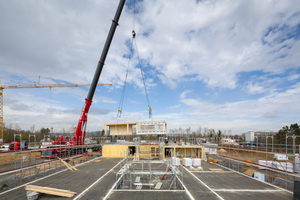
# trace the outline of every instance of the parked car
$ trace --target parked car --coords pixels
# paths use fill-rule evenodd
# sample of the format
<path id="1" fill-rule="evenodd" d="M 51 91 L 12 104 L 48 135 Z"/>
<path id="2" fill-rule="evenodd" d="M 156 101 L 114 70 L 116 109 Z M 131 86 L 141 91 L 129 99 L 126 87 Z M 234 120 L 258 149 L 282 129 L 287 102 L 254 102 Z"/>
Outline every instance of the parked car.
<path id="1" fill-rule="evenodd" d="M 0 151 L 9 151 L 9 145 L 3 145 L 0 147 Z"/>

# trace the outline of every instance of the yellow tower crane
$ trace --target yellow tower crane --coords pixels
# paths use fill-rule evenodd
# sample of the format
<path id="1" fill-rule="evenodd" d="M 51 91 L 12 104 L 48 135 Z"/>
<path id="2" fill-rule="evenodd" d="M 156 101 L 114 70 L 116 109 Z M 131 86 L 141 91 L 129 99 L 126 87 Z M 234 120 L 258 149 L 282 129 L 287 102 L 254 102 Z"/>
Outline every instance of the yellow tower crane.
<path id="1" fill-rule="evenodd" d="M 89 84 L 75 84 L 71 83 L 65 84 L 39 84 L 40 80 L 40 76 L 39 75 L 38 84 L 28 85 L 2 85 L 1 80 L 0 81 L 0 145 L 4 144 L 3 143 L 3 126 L 4 128 L 3 121 L 3 90 L 6 89 L 13 89 L 32 88 L 50 88 L 50 89 L 54 87 L 86 87 L 91 85 Z M 99 86 L 109 86 L 113 84 L 111 84 L 96 84 Z"/>

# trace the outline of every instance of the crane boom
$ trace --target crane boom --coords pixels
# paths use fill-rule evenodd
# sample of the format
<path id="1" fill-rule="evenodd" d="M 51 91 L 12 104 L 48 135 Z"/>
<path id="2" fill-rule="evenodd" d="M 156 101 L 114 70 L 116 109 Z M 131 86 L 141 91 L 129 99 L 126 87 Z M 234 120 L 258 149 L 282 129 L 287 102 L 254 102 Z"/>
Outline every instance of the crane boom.
<path id="1" fill-rule="evenodd" d="M 80 145 L 84 144 L 85 133 L 87 122 L 87 117 L 92 101 L 98 81 L 100 77 L 106 57 L 113 37 L 121 14 L 125 3 L 125 0 L 120 0 L 119 4 L 110 28 L 101 56 L 99 61 L 90 87 L 89 92 L 86 99 L 85 98 L 85 103 L 81 113 L 75 135 L 73 139 L 73 144 L 76 145 Z"/>

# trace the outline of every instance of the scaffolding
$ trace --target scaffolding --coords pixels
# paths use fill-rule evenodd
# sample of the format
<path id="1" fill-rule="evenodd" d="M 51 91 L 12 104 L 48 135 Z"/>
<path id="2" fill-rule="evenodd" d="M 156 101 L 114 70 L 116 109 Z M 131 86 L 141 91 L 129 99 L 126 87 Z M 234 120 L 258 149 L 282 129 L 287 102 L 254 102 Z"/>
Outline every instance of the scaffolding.
<path id="1" fill-rule="evenodd" d="M 167 160 L 163 160 L 163 149 L 164 145 L 162 136 L 159 140 L 159 152 L 155 152 L 158 156 L 159 160 L 153 160 L 152 157 L 153 151 L 148 149 L 148 152 L 141 152 L 140 147 L 141 142 L 140 137 L 136 137 L 132 139 L 135 143 L 136 152 L 133 156 L 128 149 L 121 153 L 120 154 L 120 170 L 116 174 L 116 182 L 117 180 L 116 189 L 119 190 L 181 190 L 185 190 L 182 184 L 183 178 L 183 167 L 179 165 L 180 166 L 174 166 L 171 162 Z M 142 153 L 148 153 L 148 156 L 141 158 L 138 156 Z M 125 159 L 121 159 L 125 157 Z"/>
<path id="2" fill-rule="evenodd" d="M 183 180 L 183 174 L 178 167 L 171 164 L 170 161 L 160 161 L 162 160 L 154 161 L 145 160 L 141 161 L 135 161 L 129 158 L 125 158 L 124 162 L 120 168 L 119 172 L 116 173 L 116 177 L 117 183 L 115 189 L 120 190 L 181 190 L 185 190 L 181 183 L 179 179 Z"/>

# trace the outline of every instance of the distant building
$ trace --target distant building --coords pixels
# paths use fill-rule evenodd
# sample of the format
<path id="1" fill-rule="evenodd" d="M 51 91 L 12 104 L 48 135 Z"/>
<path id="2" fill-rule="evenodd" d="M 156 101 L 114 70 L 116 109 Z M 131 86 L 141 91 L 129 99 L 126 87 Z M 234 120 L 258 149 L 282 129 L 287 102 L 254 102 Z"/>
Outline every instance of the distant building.
<path id="1" fill-rule="evenodd" d="M 250 141 L 254 141 L 255 132 L 253 131 L 249 131 L 245 133 L 245 141 L 250 142 Z"/>
<path id="2" fill-rule="evenodd" d="M 253 134 L 256 136 L 273 136 L 277 134 L 277 132 L 269 131 L 271 132 L 260 131 L 258 131 Z"/>
<path id="3" fill-rule="evenodd" d="M 221 139 L 221 144 L 231 144 L 236 142 L 236 139 L 233 139 L 229 137 L 226 137 Z"/>

